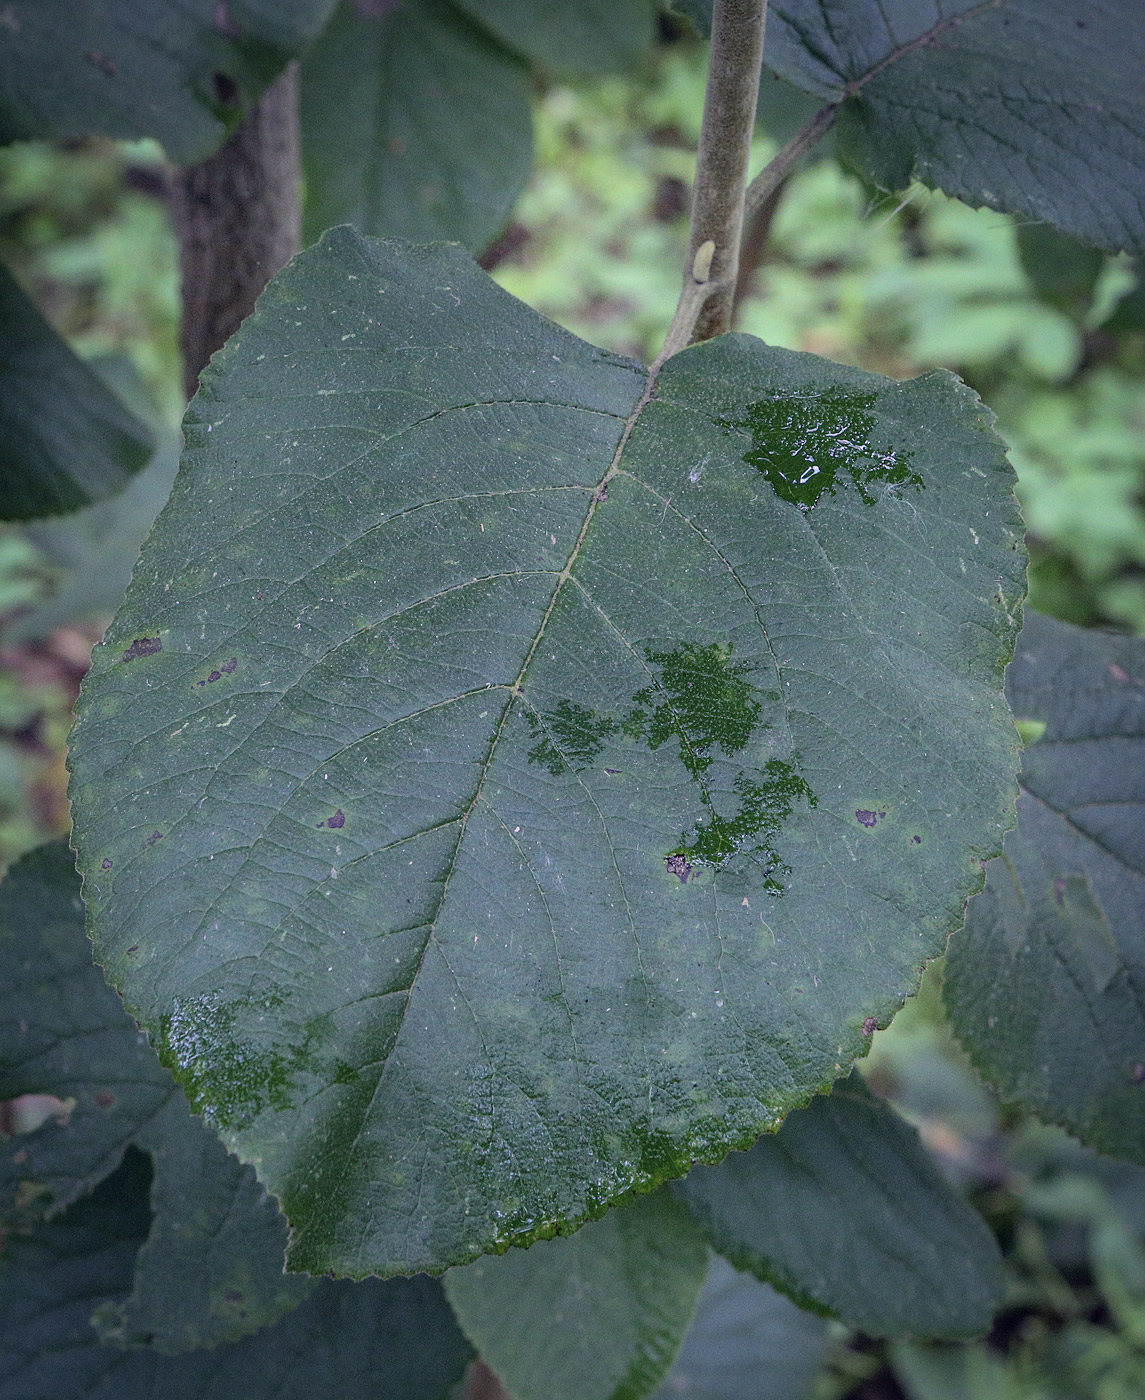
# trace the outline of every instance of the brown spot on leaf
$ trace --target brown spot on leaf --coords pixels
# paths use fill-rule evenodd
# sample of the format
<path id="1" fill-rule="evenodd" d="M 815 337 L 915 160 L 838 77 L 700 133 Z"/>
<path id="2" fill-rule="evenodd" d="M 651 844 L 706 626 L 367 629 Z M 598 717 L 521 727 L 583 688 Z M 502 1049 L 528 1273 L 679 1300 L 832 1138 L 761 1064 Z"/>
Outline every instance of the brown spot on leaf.
<path id="1" fill-rule="evenodd" d="M 1132 1068 L 1130 1077 L 1133 1083 L 1138 1084 L 1145 1082 L 1145 1063 L 1137 1062 Z"/>
<path id="2" fill-rule="evenodd" d="M 132 945 L 126 950 L 128 954 L 133 954 L 139 951 L 139 945 Z"/>
<path id="3" fill-rule="evenodd" d="M 871 1037 L 878 1028 L 877 1018 L 869 1017 L 862 1022 L 862 1033 L 864 1037 Z"/>
<path id="4" fill-rule="evenodd" d="M 109 858 L 104 858 L 101 862 L 101 869 L 105 871 L 113 868 L 114 862 Z"/>
<path id="5" fill-rule="evenodd" d="M 124 652 L 121 658 L 125 663 L 162 652 L 163 646 L 161 638 L 157 636 L 136 638 Z"/>
<path id="6" fill-rule="evenodd" d="M 241 1303 L 243 1300 L 243 1294 L 239 1290 L 233 1289 L 228 1289 L 225 1295 L 226 1301 L 230 1303 Z"/>
<path id="7" fill-rule="evenodd" d="M 1122 683 L 1131 683 L 1132 677 L 1123 667 L 1116 663 L 1110 663 L 1108 666 L 1109 673 L 1113 678 Z"/>
<path id="8" fill-rule="evenodd" d="M 666 857 L 666 868 L 668 873 L 676 875 L 682 883 L 686 883 L 692 872 L 692 866 L 682 854 L 675 854 Z"/>
<path id="9" fill-rule="evenodd" d="M 223 107 L 236 107 L 240 105 L 241 93 L 238 83 L 232 76 L 222 71 L 216 71 L 213 75 L 213 83 L 216 100 Z"/>
<path id="10" fill-rule="evenodd" d="M 156 829 L 143 843 L 143 849 L 147 849 L 163 838 L 163 834 Z"/>
<path id="11" fill-rule="evenodd" d="M 334 815 L 327 820 L 326 825 L 330 828 L 339 829 L 345 826 L 345 816 L 341 809 L 337 809 Z"/>
<path id="12" fill-rule="evenodd" d="M 1058 877 L 1053 881 L 1053 892 L 1055 900 L 1059 907 L 1064 906 L 1065 895 L 1067 886 L 1066 878 Z"/>
<path id="13" fill-rule="evenodd" d="M 116 1101 L 114 1093 L 108 1090 L 99 1090 L 95 1096 L 95 1101 L 98 1107 L 105 1109 L 112 1107 Z"/>
<path id="14" fill-rule="evenodd" d="M 227 38 L 235 39 L 240 37 L 241 31 L 231 14 L 229 5 L 226 0 L 217 0 L 214 9 L 213 20 L 214 26 L 218 33 Z"/>
<path id="15" fill-rule="evenodd" d="M 113 60 L 98 51 L 90 50 L 85 55 L 88 61 L 110 78 L 114 78 L 117 74 L 117 67 Z"/>
<path id="16" fill-rule="evenodd" d="M 912 844 L 921 844 L 921 836 L 917 835 L 912 835 L 911 840 Z"/>
<path id="17" fill-rule="evenodd" d="M 856 820 L 866 828 L 872 828 L 876 826 L 879 815 L 883 815 L 867 809 L 858 809 L 855 813 Z"/>

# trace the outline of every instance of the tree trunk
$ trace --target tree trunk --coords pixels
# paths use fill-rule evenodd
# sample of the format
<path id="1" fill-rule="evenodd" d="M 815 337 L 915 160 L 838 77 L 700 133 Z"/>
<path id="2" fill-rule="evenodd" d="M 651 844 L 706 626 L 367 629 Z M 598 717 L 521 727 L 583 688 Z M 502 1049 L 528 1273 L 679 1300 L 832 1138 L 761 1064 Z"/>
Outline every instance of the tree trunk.
<path id="1" fill-rule="evenodd" d="M 189 399 L 196 391 L 201 370 L 251 311 L 266 282 L 298 251 L 300 240 L 300 173 L 297 64 L 291 63 L 250 110 L 226 142 L 207 160 L 176 173 L 172 198 L 181 251 L 183 317 L 181 338 L 184 366 L 184 388 Z"/>

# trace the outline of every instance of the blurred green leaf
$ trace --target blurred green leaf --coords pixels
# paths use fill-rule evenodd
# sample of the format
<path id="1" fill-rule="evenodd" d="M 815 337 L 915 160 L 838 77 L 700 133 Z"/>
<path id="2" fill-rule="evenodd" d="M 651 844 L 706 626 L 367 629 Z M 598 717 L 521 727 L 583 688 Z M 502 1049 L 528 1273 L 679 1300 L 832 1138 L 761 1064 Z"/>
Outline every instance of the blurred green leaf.
<path id="1" fill-rule="evenodd" d="M 1101 250 L 1083 244 L 1046 224 L 1020 223 L 1017 228 L 1017 241 L 1022 267 L 1039 297 L 1079 320 L 1083 318 L 1091 303 L 1105 260 Z"/>
<path id="2" fill-rule="evenodd" d="M 656 1386 L 670 1366 L 694 1312 L 709 1262 L 704 1238 L 669 1192 L 660 1191 L 609 1211 L 602 1219 L 588 1223 L 571 1237 L 540 1241 L 529 1248 L 487 1257 L 445 1275 L 445 1290 L 468 1337 L 516 1400 L 639 1400 Z"/>
<path id="3" fill-rule="evenodd" d="M 871 1336 L 902 1338 L 969 1335 L 986 1330 L 1003 1292 L 1000 1254 L 982 1218 L 947 1183 L 910 1126 L 869 1092 L 857 1071 L 830 1092 L 789 1115 L 776 1134 L 763 1136 L 748 1153 L 733 1153 L 717 1167 L 698 1166 L 672 1189 L 685 1201 L 712 1244 L 734 1264 L 787 1293 L 800 1305 L 831 1313 Z"/>
<path id="4" fill-rule="evenodd" d="M 1145 642 L 1082 630 L 1029 612 L 1007 679 L 1007 695 L 1017 716 L 1046 722 L 1045 733 L 1023 756 L 1018 829 L 1006 835 L 1004 856 L 990 863 L 986 891 L 969 904 L 966 927 L 949 944 L 944 991 L 955 1031 L 983 1076 L 1008 1100 L 1064 1126 L 1100 1151 L 1145 1163 L 1145 1020 L 1139 990 L 1145 955 Z"/>
<path id="5" fill-rule="evenodd" d="M 479 251 L 500 230 L 529 173 L 532 155 L 531 80 L 524 64 L 445 0 L 421 0 L 389 10 L 383 17 L 357 13 L 352 4 L 343 3 L 302 65 L 301 102 L 302 147 L 306 180 L 304 215 L 307 239 L 313 239 L 334 224 L 351 223 L 362 232 L 421 241 L 458 240 Z"/>
<path id="6" fill-rule="evenodd" d="M 219 144 L 244 109 L 321 30 L 335 0 L 118 0 L 110 6 L 102 0 L 6 0 L 3 12 L 4 43 L 0 48 L 0 142 L 45 138 L 68 139 L 97 134 L 123 139 L 153 137 L 162 143 L 171 159 L 182 164 L 201 160 Z"/>
<path id="7" fill-rule="evenodd" d="M 655 34 L 655 9 L 651 0 L 564 0 L 559 4 L 526 0 L 454 0 L 458 7 L 480 22 L 504 44 L 541 67 L 555 72 L 587 75 L 616 72 L 632 68 L 647 54 Z"/>
<path id="8" fill-rule="evenodd" d="M 149 459 L 155 445 L 151 431 L 115 398 L 92 369 L 79 360 L 39 313 L 8 271 L 0 264 L 0 519 L 21 520 L 65 513 L 120 492 Z"/>
<path id="9" fill-rule="evenodd" d="M 770 1286 L 734 1269 L 724 1258 L 713 1255 L 699 1300 L 697 1311 L 669 1373 L 653 1400 L 789 1400 L 805 1400 L 824 1353 L 826 1323 L 802 1310 Z"/>

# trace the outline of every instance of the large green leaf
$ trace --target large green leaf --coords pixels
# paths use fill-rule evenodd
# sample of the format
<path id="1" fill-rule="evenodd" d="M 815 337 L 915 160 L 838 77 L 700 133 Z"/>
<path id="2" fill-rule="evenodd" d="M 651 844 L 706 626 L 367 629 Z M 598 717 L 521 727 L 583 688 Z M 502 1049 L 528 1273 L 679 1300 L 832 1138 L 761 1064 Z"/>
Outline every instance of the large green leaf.
<path id="1" fill-rule="evenodd" d="M 359 15 L 351 5 L 343 4 L 303 64 L 301 94 L 302 143 L 306 177 L 305 223 L 310 238 L 338 223 L 353 223 L 360 231 L 423 241 L 453 238 L 479 250 L 501 230 L 530 170 L 532 151 L 530 76 L 525 65 L 444 0 L 420 0 L 389 11 L 383 16 Z"/>
<path id="2" fill-rule="evenodd" d="M 6 0 L 0 19 L 0 142 L 41 138 L 67 139 L 95 134 L 125 139 L 152 137 L 160 141 L 172 159 L 182 163 L 203 159 L 219 143 L 243 108 L 321 31 L 335 0 L 114 0 Z"/>
<path id="3" fill-rule="evenodd" d="M 0 1260 L 0 1400 L 275 1400 L 447 1400 L 472 1354 L 453 1318 L 438 1282 L 426 1278 L 318 1284 L 312 1296 L 279 1322 L 241 1341 L 170 1357 L 100 1345 L 88 1321 L 92 1312 L 114 1307 L 131 1286 L 133 1256 L 148 1228 L 147 1161 L 132 1150 L 119 1169 L 60 1217 L 9 1237 Z"/>
<path id="4" fill-rule="evenodd" d="M 153 1228 L 138 1257 L 134 1293 L 99 1318 L 102 1331 L 119 1341 L 173 1351 L 238 1337 L 295 1306 L 309 1292 L 309 1282 L 283 1273 L 286 1226 L 250 1171 L 228 1155 L 213 1133 L 189 1113 L 185 1100 L 91 960 L 75 868 L 64 842 L 33 851 L 12 868 L 0 889 L 0 1100 L 36 1093 L 53 1095 L 69 1109 L 66 1122 L 49 1121 L 0 1156 L 0 1218 L 20 1220 L 60 1210 L 113 1171 L 130 1141 L 152 1153 L 155 1165 Z"/>
<path id="5" fill-rule="evenodd" d="M 610 1202 L 750 1143 L 863 1051 L 865 1021 L 890 1017 L 955 925 L 1013 813 L 1016 738 L 1000 690 L 1025 572 L 1011 473 L 981 403 L 945 371 L 903 384 L 731 335 L 670 360 L 645 407 L 646 372 L 569 336 L 502 292 L 456 247 L 406 248 L 337 230 L 286 268 L 214 366 L 187 418 L 185 463 L 84 688 L 72 750 L 75 827 L 98 954 L 200 1108 L 285 1205 L 294 1267 L 357 1273 L 439 1268 L 585 1220 Z"/>
<path id="6" fill-rule="evenodd" d="M 653 1390 L 668 1369 L 693 1316 L 709 1263 L 706 1243 L 684 1209 L 663 1190 L 608 1213 L 570 1237 L 538 1242 L 528 1249 L 487 1257 L 445 1276 L 446 1293 L 465 1332 L 516 1400 L 636 1400 Z"/>
<path id="7" fill-rule="evenodd" d="M 964 1336 L 985 1331 L 1003 1296 L 1002 1256 L 982 1217 L 953 1191 L 906 1122 L 871 1094 L 856 1071 L 828 1095 L 791 1114 L 776 1134 L 763 1136 L 747 1154 L 732 1154 L 718 1167 L 698 1166 L 675 1188 L 717 1249 L 738 1266 L 779 1287 L 804 1305 L 833 1314 L 869 1335 L 881 1337 Z"/>
<path id="8" fill-rule="evenodd" d="M 5 268 L 0 263 L 0 520 L 23 520 L 68 512 L 121 491 L 149 458 L 156 444 L 152 434 L 110 391 L 94 371 L 82 362 L 44 319 Z"/>
<path id="9" fill-rule="evenodd" d="M 567 0 L 558 6 L 530 0 L 455 0 L 456 4 L 508 46 L 534 62 L 553 71 L 592 74 L 618 71 L 635 66 L 650 48 L 655 33 L 654 5 L 648 0 Z"/>
<path id="10" fill-rule="evenodd" d="M 795 84 L 830 101 L 845 100 L 839 123 L 839 153 L 884 188 L 903 188 L 913 177 L 972 203 L 1025 214 L 1108 250 L 1145 249 L 1145 105 L 1139 76 L 1145 66 L 1145 9 L 1138 0 L 901 0 L 891 8 L 876 0 L 771 0 L 764 62 Z"/>
<path id="11" fill-rule="evenodd" d="M 822 1320 L 802 1310 L 772 1288 L 735 1269 L 721 1257 L 713 1256 L 694 1319 L 664 1383 L 655 1394 L 655 1400 L 794 1400 L 805 1400 L 824 1355 L 826 1326 Z"/>
<path id="12" fill-rule="evenodd" d="M 1145 641 L 1084 630 L 1034 614 L 1028 616 L 1006 686 L 1016 716 L 1045 725 L 1044 734 L 1023 753 L 1018 829 L 1006 837 L 1004 857 L 990 865 L 986 891 L 970 905 L 965 930 L 951 942 L 943 989 L 955 1029 L 983 1076 L 1006 1097 L 1064 1126 L 1104 1153 L 1145 1161 Z"/>

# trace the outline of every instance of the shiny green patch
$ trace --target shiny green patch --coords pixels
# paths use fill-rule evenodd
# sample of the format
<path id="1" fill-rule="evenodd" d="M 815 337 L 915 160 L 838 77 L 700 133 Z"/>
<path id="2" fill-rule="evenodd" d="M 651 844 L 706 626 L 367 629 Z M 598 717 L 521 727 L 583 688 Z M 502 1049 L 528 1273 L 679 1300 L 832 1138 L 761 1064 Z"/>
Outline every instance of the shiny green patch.
<path id="1" fill-rule="evenodd" d="M 273 994 L 260 1000 L 244 999 L 225 1003 L 214 993 L 174 1002 L 171 1013 L 162 1019 L 160 1057 L 185 1088 L 192 1105 L 210 1125 L 220 1129 L 243 1128 L 265 1108 L 288 1109 L 294 1075 L 308 1063 L 318 1028 L 317 1021 L 307 1024 L 301 1045 L 289 1047 L 276 1042 L 266 1047 L 234 1033 L 238 1012 L 254 1008 L 267 1011 L 282 1003 L 284 996 Z"/>
<path id="2" fill-rule="evenodd" d="M 705 647 L 687 643 L 668 653 L 647 651 L 646 660 L 660 669 L 659 684 L 645 688 L 634 696 L 634 709 L 622 725 L 626 735 L 644 740 L 653 751 L 672 738 L 678 739 L 680 760 L 691 775 L 697 779 L 712 764 L 711 748 L 717 744 L 729 757 L 743 748 L 760 722 L 761 705 L 747 676 L 754 668 L 748 663 L 731 661 L 732 647 L 713 643 Z"/>
<path id="3" fill-rule="evenodd" d="M 842 471 L 850 477 L 866 505 L 875 505 L 876 497 L 869 488 L 874 484 L 923 486 L 922 478 L 907 466 L 912 454 L 877 450 L 869 441 L 875 422 L 875 393 L 856 393 L 837 388 L 778 396 L 751 404 L 742 420 L 720 420 L 726 430 L 751 432 L 752 446 L 742 459 L 760 470 L 782 499 L 808 511 L 818 503 L 824 492 L 834 497 Z"/>
<path id="4" fill-rule="evenodd" d="M 528 753 L 528 762 L 544 765 L 553 776 L 561 776 L 573 768 L 579 770 L 589 766 L 601 752 L 605 742 L 617 729 L 616 721 L 567 699 L 562 699 L 554 709 L 538 714 L 528 710 L 526 716 L 534 736 L 541 736 L 539 741 Z"/>
<path id="5" fill-rule="evenodd" d="M 796 767 L 773 758 L 758 772 L 760 782 L 741 769 L 733 785 L 741 803 L 738 813 L 732 818 L 725 818 L 716 811 L 709 793 L 702 791 L 702 800 L 711 814 L 685 835 L 683 844 L 671 855 L 684 858 L 690 865 L 719 869 L 742 850 L 748 852 L 765 866 L 764 889 L 776 896 L 784 892 L 783 877 L 791 875 L 791 868 L 777 854 L 773 843 L 801 799 L 810 807 L 817 806 L 817 799 Z"/>
<path id="6" fill-rule="evenodd" d="M 694 867 L 720 869 L 741 852 L 754 856 L 764 867 L 764 887 L 772 894 L 784 893 L 782 878 L 792 872 L 775 851 L 774 841 L 800 801 L 816 806 L 814 795 L 794 764 L 771 758 L 758 770 L 741 769 L 732 785 L 740 806 L 733 816 L 719 813 L 704 776 L 714 760 L 712 750 L 718 746 L 728 758 L 743 750 L 753 735 L 771 727 L 762 717 L 762 700 L 775 692 L 760 692 L 748 678 L 755 668 L 750 663 L 732 661 L 732 646 L 713 643 L 703 647 L 687 643 L 669 652 L 646 651 L 646 660 L 660 670 L 659 683 L 636 693 L 633 709 L 622 725 L 625 735 L 644 741 L 653 751 L 672 738 L 677 741 L 680 760 L 697 784 L 706 815 L 689 831 L 683 833 L 680 845 L 666 855 L 669 872 L 686 882 Z"/>

